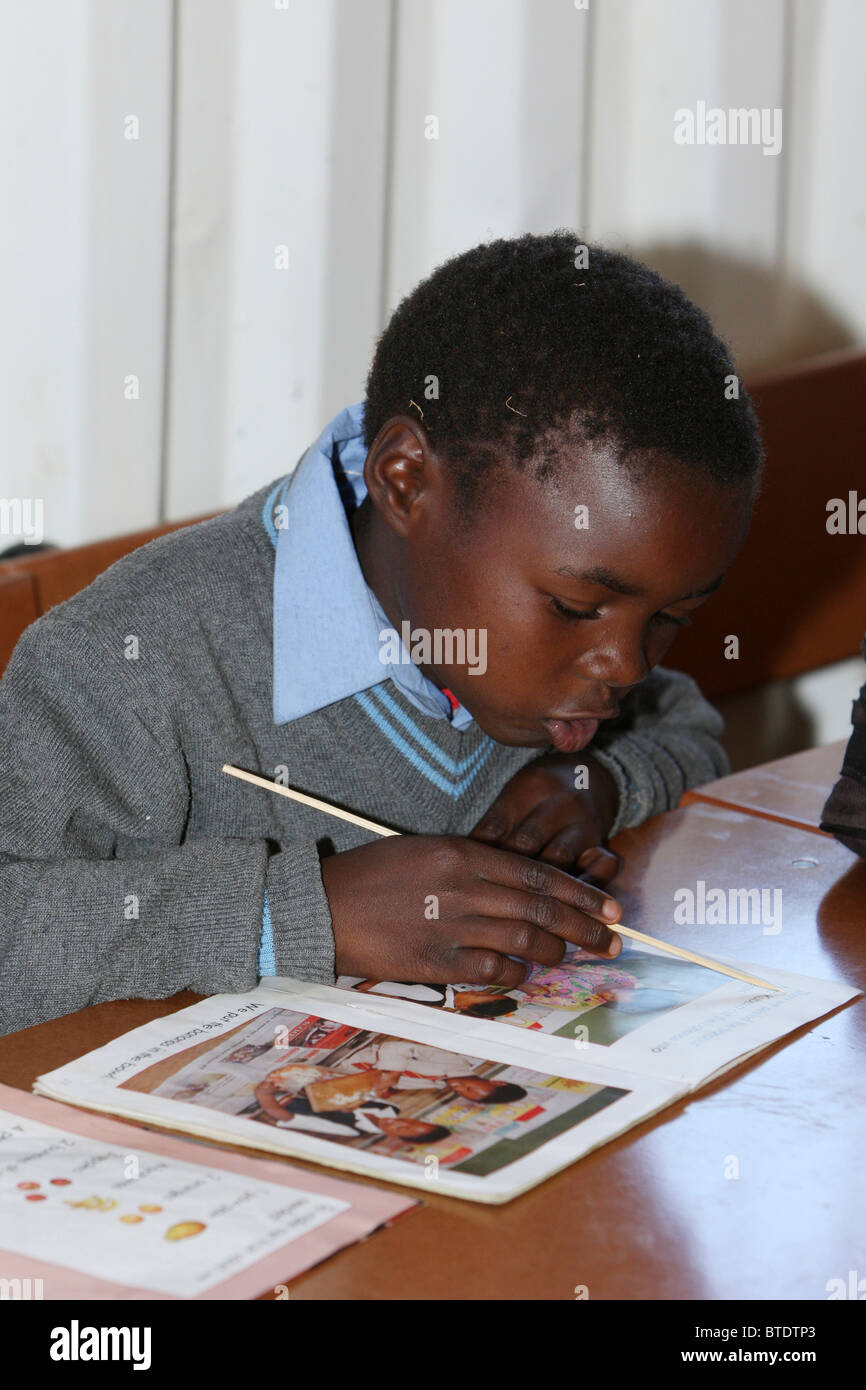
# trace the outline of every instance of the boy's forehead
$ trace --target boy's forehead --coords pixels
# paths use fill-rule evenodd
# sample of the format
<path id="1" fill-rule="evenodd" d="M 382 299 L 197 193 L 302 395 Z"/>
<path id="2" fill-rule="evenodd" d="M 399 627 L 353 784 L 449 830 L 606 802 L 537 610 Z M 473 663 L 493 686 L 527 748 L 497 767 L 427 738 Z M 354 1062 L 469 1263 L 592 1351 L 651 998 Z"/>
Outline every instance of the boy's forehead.
<path id="1" fill-rule="evenodd" d="M 563 455 L 559 464 L 543 477 L 537 477 L 533 458 L 521 469 L 509 468 L 499 473 L 487 496 L 502 520 L 505 513 L 514 524 L 524 528 L 530 517 L 552 533 L 604 531 L 613 534 L 638 533 L 650 527 L 689 523 L 696 515 L 702 522 L 722 511 L 747 518 L 750 511 L 748 486 L 726 485 L 671 458 L 659 455 L 643 460 L 639 455 L 624 463 L 610 444 L 585 449 L 579 457 Z"/>
<path id="2" fill-rule="evenodd" d="M 508 533 L 508 550 L 525 555 L 535 567 L 568 580 L 598 584 L 620 594 L 641 596 L 656 573 L 666 572 L 682 586 L 682 596 L 704 597 L 717 587 L 745 535 L 751 508 L 744 491 L 736 485 L 727 487 L 672 460 L 657 459 L 649 470 L 637 472 L 618 461 L 610 449 L 602 447 L 582 466 L 572 464 L 541 480 L 528 469 L 508 469 L 489 496 L 489 508 L 482 508 L 491 535 L 501 548 L 505 529 Z"/>

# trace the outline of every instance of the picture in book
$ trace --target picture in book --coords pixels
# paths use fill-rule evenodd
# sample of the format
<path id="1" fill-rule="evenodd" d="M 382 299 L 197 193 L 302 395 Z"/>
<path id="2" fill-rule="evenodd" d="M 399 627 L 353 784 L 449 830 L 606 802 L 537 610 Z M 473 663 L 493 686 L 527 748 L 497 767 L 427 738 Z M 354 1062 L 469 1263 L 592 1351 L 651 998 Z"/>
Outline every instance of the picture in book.
<path id="1" fill-rule="evenodd" d="M 558 1135 L 571 1130 L 628 1093 L 621 1088 L 563 1078 L 348 1025 L 314 1015 L 271 1007 L 249 1022 L 153 1065 L 124 1082 L 122 1088 L 146 1093 L 415 1164 L 425 1164 L 432 1157 L 455 1171 L 482 1176 L 498 1171 Z"/>
<path id="2" fill-rule="evenodd" d="M 625 945 L 615 961 L 595 955 L 571 945 L 558 967 L 534 965 L 521 985 L 510 989 L 472 985 L 435 985 L 366 980 L 345 976 L 338 978 L 337 986 L 358 992 L 409 999 L 436 1008 L 601 1045 L 611 1045 L 638 1028 L 715 989 L 723 982 L 717 972 L 675 957 L 660 957 Z"/>

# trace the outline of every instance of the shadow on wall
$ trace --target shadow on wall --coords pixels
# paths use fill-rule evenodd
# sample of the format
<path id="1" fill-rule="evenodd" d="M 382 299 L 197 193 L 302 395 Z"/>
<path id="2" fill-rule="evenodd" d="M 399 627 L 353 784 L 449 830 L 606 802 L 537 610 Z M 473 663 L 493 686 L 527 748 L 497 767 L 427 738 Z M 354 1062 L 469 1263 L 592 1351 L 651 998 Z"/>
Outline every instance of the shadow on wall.
<path id="1" fill-rule="evenodd" d="M 809 287 L 780 268 L 760 265 L 692 243 L 656 243 L 631 248 L 629 252 L 678 285 L 709 314 L 718 332 L 730 346 L 743 377 L 858 343 L 859 339 L 852 325 L 844 320 Z"/>

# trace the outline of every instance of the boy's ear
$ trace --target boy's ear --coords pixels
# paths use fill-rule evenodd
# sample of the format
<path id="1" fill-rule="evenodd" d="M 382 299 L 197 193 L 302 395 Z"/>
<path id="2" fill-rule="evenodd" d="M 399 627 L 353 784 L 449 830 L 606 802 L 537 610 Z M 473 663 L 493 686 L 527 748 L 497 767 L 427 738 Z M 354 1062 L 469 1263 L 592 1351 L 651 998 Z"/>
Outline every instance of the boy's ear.
<path id="1" fill-rule="evenodd" d="M 389 526 L 403 536 L 411 524 L 413 509 L 441 476 L 441 466 L 425 430 L 419 422 L 407 416 L 395 416 L 386 421 L 367 453 L 364 475 L 370 499 Z"/>

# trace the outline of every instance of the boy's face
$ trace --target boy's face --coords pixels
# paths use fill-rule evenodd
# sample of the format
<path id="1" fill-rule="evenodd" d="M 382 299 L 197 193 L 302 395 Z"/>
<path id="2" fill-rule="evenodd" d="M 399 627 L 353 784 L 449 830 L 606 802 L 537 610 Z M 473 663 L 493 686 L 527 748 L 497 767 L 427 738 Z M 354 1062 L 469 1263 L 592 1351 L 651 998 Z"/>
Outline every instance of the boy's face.
<path id="1" fill-rule="evenodd" d="M 454 665 L 434 660 L 421 668 L 438 684 L 451 690 L 489 736 L 504 744 L 576 751 L 591 741 L 601 716 L 614 717 L 623 697 L 661 661 L 683 622 L 722 577 L 744 539 L 751 513 L 749 486 L 725 488 L 664 460 L 641 478 L 630 476 L 603 442 L 582 449 L 580 457 L 564 457 L 553 478 L 539 482 L 528 473 L 505 467 L 479 487 L 475 508 L 467 519 L 450 474 L 432 452 L 423 430 L 405 428 L 399 416 L 381 431 L 368 456 L 366 476 L 377 511 L 358 550 L 366 573 L 393 623 L 409 619 L 413 629 L 463 629 L 470 659 Z"/>

